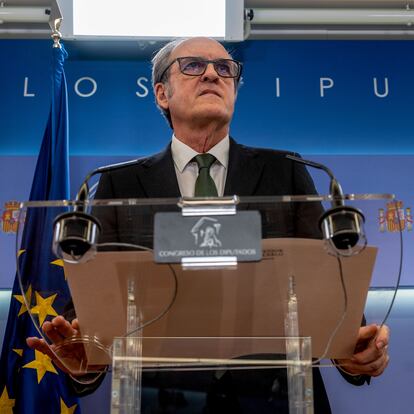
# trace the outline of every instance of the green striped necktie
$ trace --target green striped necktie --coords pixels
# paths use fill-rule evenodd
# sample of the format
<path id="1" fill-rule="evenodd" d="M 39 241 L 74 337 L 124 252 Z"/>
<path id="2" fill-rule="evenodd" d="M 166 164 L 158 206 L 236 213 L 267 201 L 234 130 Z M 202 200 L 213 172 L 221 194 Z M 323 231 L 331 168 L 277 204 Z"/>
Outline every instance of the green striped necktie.
<path id="1" fill-rule="evenodd" d="M 214 155 L 207 153 L 196 155 L 194 158 L 197 163 L 199 168 L 199 173 L 195 184 L 195 188 L 194 197 L 217 197 L 218 195 L 217 189 L 213 179 L 210 175 L 210 169 L 211 165 L 215 162 L 216 158 Z"/>

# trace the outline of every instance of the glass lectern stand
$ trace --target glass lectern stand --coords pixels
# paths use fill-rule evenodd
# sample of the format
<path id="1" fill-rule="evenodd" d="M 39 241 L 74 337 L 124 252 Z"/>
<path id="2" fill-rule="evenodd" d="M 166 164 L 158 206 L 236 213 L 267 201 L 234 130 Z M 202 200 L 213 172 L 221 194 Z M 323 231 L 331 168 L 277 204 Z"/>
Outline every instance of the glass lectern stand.
<path id="1" fill-rule="evenodd" d="M 400 244 L 398 232 L 383 232 L 379 214 L 396 203 L 392 195 L 345 195 L 344 201 L 351 209 L 328 218 L 332 238 L 324 241 L 318 220 L 332 203 L 331 196 L 238 197 L 201 200 L 152 199 L 96 200 L 82 204 L 78 201 L 30 202 L 21 204 L 16 254 L 22 295 L 38 334 L 48 343 L 54 362 L 64 369 L 81 388 L 94 389 L 108 370 L 112 372 L 111 413 L 127 414 L 154 411 L 161 408 L 174 412 L 174 407 L 181 407 L 179 412 L 214 412 L 215 406 L 233 413 L 240 406 L 244 412 L 266 412 L 271 409 L 297 414 L 313 413 L 313 389 L 312 368 L 331 369 L 335 360 L 351 357 L 364 309 L 367 292 L 378 263 L 385 262 L 398 273 Z M 37 254 L 50 255 L 64 271 L 73 301 L 63 300 L 64 293 L 52 279 L 49 286 L 39 286 L 28 278 L 27 267 L 37 258 L 23 259 L 29 237 L 44 247 Z M 77 317 L 80 326 L 71 335 L 54 344 L 43 332 L 40 324 L 60 313 L 70 321 Z M 340 234 L 350 230 L 344 216 L 359 209 L 365 217 L 354 225 L 350 236 Z M 50 299 L 50 309 L 40 318 L 35 294 Z M 27 224 L 35 219 L 39 222 L 34 236 Z M 338 233 L 343 243 L 336 246 Z"/>

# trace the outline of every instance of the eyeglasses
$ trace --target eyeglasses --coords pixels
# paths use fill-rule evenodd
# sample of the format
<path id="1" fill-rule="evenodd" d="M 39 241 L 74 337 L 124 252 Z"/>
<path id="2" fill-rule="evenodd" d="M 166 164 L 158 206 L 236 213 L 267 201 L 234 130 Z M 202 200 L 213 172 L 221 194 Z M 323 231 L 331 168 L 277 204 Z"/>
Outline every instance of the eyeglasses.
<path id="1" fill-rule="evenodd" d="M 224 59 L 206 60 L 199 57 L 180 57 L 173 60 L 166 68 L 159 79 L 162 80 L 165 74 L 172 65 L 177 61 L 181 72 L 181 73 L 191 76 L 199 76 L 204 74 L 207 68 L 208 64 L 212 63 L 216 72 L 220 77 L 227 78 L 235 78 L 239 81 L 242 70 L 242 65 L 240 62 L 230 59 Z"/>

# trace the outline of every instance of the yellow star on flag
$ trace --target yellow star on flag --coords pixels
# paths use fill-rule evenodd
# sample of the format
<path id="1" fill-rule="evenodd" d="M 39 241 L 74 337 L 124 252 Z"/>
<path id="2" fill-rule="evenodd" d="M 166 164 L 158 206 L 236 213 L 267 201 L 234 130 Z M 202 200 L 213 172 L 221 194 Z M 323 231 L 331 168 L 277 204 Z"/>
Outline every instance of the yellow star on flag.
<path id="1" fill-rule="evenodd" d="M 58 374 L 54 366 L 53 365 L 50 357 L 44 354 L 39 351 L 35 350 L 35 359 L 29 363 L 24 365 L 23 368 L 29 368 L 37 370 L 37 379 L 39 384 L 46 372 L 50 372 Z"/>
<path id="2" fill-rule="evenodd" d="M 62 398 L 60 398 L 60 405 L 61 409 L 60 414 L 72 414 L 75 412 L 77 405 L 78 404 L 75 404 L 71 407 L 70 408 L 67 406 L 66 405 Z"/>
<path id="3" fill-rule="evenodd" d="M 64 261 L 62 259 L 59 259 L 52 261 L 51 264 L 62 267 L 63 269 L 64 267 Z M 64 274 L 65 280 L 67 279 L 66 276 L 65 272 Z"/>
<path id="4" fill-rule="evenodd" d="M 15 405 L 15 399 L 10 399 L 7 390 L 6 385 L 0 397 L 0 413 L 3 414 L 13 414 L 13 408 Z"/>
<path id="5" fill-rule="evenodd" d="M 22 250 L 18 250 L 17 258 L 18 257 L 20 257 L 22 253 L 23 254 L 26 250 L 24 249 L 20 249 Z"/>
<path id="6" fill-rule="evenodd" d="M 23 349 L 12 349 L 12 351 L 13 351 L 19 355 L 21 358 L 23 354 Z"/>
<path id="7" fill-rule="evenodd" d="M 58 315 L 52 306 L 52 305 L 57 295 L 58 294 L 54 294 L 48 297 L 44 298 L 37 292 L 35 292 L 36 300 L 36 305 L 31 309 L 31 313 L 37 314 L 39 318 L 39 322 L 40 326 L 41 326 L 48 315 L 52 316 L 56 316 Z"/>
<path id="8" fill-rule="evenodd" d="M 27 310 L 23 295 L 13 295 L 13 296 L 17 301 L 21 303 L 21 306 L 18 315 L 18 317 L 25 313 Z M 32 288 L 30 284 L 25 294 L 26 302 L 30 305 L 32 294 Z"/>
<path id="9" fill-rule="evenodd" d="M 52 261 L 51 264 L 56 265 L 62 267 L 64 266 L 64 263 L 62 259 L 59 259 Z"/>

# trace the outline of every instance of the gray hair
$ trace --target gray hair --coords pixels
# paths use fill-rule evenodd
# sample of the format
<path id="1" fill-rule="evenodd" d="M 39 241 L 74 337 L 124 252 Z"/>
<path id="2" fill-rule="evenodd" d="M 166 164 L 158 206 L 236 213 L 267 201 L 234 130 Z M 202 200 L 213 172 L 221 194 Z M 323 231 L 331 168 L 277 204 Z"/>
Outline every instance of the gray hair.
<path id="1" fill-rule="evenodd" d="M 152 64 L 152 84 L 155 95 L 155 84 L 162 82 L 161 76 L 170 63 L 170 56 L 173 50 L 179 45 L 189 39 L 185 38 L 180 38 L 172 41 L 163 46 L 154 56 L 151 62 Z M 168 122 L 169 126 L 173 129 L 171 117 L 169 109 L 165 109 L 159 106 L 157 100 L 156 103 L 161 112 Z M 169 71 L 167 71 L 164 76 L 165 82 L 168 82 L 169 75 Z"/>
<path id="2" fill-rule="evenodd" d="M 152 84 L 155 95 L 155 85 L 161 82 L 168 83 L 169 75 L 169 71 L 165 72 L 162 80 L 161 76 L 170 63 L 170 56 L 174 49 L 182 43 L 190 39 L 191 38 L 180 38 L 172 41 L 163 46 L 154 56 L 151 61 L 152 65 Z M 172 130 L 173 128 L 171 117 L 169 109 L 165 109 L 159 106 L 156 99 L 156 103 L 163 116 L 165 117 Z M 237 92 L 239 82 L 235 79 L 235 88 Z M 228 52 L 230 57 L 232 55 Z"/>

